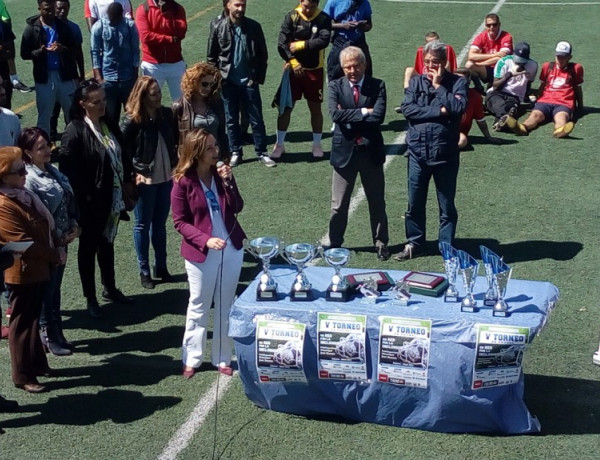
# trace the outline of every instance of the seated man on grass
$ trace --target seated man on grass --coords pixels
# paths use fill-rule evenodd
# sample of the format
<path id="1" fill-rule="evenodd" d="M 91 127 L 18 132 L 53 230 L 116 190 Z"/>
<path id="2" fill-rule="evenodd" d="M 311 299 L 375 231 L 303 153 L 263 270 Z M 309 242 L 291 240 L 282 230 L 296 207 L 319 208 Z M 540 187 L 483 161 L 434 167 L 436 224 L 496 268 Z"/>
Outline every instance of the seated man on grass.
<path id="1" fill-rule="evenodd" d="M 538 100 L 529 116 L 524 122 L 520 123 L 510 116 L 506 123 L 519 135 L 526 135 L 542 124 L 554 121 L 553 137 L 562 138 L 567 136 L 574 130 L 574 120 L 583 114 L 583 93 L 582 88 L 584 72 L 583 68 L 580 64 L 570 62 L 572 55 L 572 45 L 565 41 L 561 41 L 556 45 L 554 62 L 547 62 L 543 64 L 540 76 L 541 83 L 538 92 Z"/>

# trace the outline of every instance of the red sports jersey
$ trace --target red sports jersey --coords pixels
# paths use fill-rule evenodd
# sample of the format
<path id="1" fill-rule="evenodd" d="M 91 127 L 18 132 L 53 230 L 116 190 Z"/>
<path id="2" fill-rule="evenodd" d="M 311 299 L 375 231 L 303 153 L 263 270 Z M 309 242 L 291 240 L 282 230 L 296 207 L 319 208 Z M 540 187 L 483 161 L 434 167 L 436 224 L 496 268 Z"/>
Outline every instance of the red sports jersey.
<path id="1" fill-rule="evenodd" d="M 457 67 L 457 60 L 456 55 L 454 50 L 451 45 L 446 45 L 447 55 L 447 59 L 450 65 L 450 72 L 454 72 Z M 423 65 L 424 67 L 423 58 L 423 47 L 419 47 L 415 59 L 414 68 L 415 72 L 419 74 L 419 75 L 423 73 Z"/>
<path id="2" fill-rule="evenodd" d="M 542 96 L 538 98 L 538 102 L 543 103 L 564 105 L 573 110 L 575 105 L 575 87 L 583 83 L 584 69 L 579 63 L 569 63 L 568 68 L 562 70 L 556 63 L 550 71 L 550 62 L 544 62 L 539 79 L 545 83 Z"/>
<path id="3" fill-rule="evenodd" d="M 513 53 L 513 38 L 507 31 L 500 31 L 495 40 L 491 40 L 487 31 L 483 31 L 475 38 L 471 46 L 472 50 L 474 48 L 478 52 L 485 54 L 492 54 L 502 50 L 506 51 L 508 55 Z M 489 67 L 494 67 L 494 65 Z"/>
<path id="4" fill-rule="evenodd" d="M 84 0 L 84 17 L 87 18 L 91 18 L 91 12 L 89 6 L 89 0 Z"/>
<path id="5" fill-rule="evenodd" d="M 481 120 L 485 117 L 482 96 L 475 88 L 469 88 L 467 96 L 468 98 L 468 103 L 465 111 L 461 119 L 460 128 L 460 132 L 467 135 L 471 129 L 473 120 Z"/>

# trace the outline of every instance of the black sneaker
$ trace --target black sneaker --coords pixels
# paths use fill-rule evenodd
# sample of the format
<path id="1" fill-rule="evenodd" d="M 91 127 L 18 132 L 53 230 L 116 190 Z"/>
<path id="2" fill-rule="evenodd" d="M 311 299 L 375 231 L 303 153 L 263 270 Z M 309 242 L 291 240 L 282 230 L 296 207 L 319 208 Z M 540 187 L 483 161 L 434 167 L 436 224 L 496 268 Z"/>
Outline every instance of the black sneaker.
<path id="1" fill-rule="evenodd" d="M 167 268 L 154 267 L 154 277 L 160 279 L 162 282 L 167 283 L 173 282 L 173 278 L 171 274 L 169 272 Z"/>
<path id="2" fill-rule="evenodd" d="M 115 288 L 109 290 L 105 288 L 102 293 L 102 298 L 106 300 L 111 301 L 115 303 L 126 304 L 130 304 L 134 302 L 132 298 L 125 296 L 119 289 Z"/>
<path id="3" fill-rule="evenodd" d="M 29 87 L 20 81 L 15 82 L 17 83 L 13 83 L 13 87 L 14 89 L 19 91 L 22 93 L 29 93 L 33 91 L 33 88 Z"/>
<path id="4" fill-rule="evenodd" d="M 146 289 L 154 289 L 155 287 L 155 283 L 153 279 L 148 275 L 141 273 L 140 272 L 140 276 L 141 286 Z"/>
<path id="5" fill-rule="evenodd" d="M 390 253 L 388 248 L 386 244 L 379 242 L 376 245 L 377 258 L 381 261 L 385 261 L 389 259 L 390 257 Z"/>
<path id="6" fill-rule="evenodd" d="M 97 300 L 95 299 L 88 299 L 87 302 L 87 309 L 89 316 L 96 319 L 104 317 L 103 316 L 103 311 L 99 305 Z"/>

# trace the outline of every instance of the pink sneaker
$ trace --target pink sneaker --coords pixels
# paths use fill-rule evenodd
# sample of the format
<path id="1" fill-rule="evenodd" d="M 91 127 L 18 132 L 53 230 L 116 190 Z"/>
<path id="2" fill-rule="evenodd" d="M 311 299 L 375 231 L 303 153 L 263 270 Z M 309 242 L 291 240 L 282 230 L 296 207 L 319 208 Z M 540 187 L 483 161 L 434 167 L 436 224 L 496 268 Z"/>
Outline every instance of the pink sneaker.
<path id="1" fill-rule="evenodd" d="M 318 159 L 319 159 L 323 158 L 324 154 L 321 144 L 320 143 L 318 144 L 313 144 L 312 150 L 312 154 L 313 158 Z"/>
<path id="2" fill-rule="evenodd" d="M 272 152 L 270 156 L 270 158 L 274 159 L 278 159 L 285 153 L 285 149 L 283 144 L 275 144 L 275 145 Z"/>

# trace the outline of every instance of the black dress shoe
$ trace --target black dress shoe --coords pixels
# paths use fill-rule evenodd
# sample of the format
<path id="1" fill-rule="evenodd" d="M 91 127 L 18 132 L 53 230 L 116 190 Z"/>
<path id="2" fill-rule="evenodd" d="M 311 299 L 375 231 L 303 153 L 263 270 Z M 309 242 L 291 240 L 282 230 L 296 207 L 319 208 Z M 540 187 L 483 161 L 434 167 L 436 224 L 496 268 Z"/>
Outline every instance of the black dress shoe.
<path id="1" fill-rule="evenodd" d="M 45 386 L 42 385 L 36 382 L 37 383 L 21 384 L 15 384 L 15 387 L 23 390 L 29 393 L 40 393 L 44 391 L 45 391 Z"/>
<path id="2" fill-rule="evenodd" d="M 95 299 L 88 299 L 87 302 L 87 310 L 90 317 L 97 319 L 102 317 L 103 315 L 103 311 L 99 305 L 97 300 Z"/>
<path id="3" fill-rule="evenodd" d="M 402 251 L 393 256 L 394 259 L 400 261 L 412 259 L 423 255 L 423 251 L 420 246 L 413 243 L 406 243 Z"/>
<path id="4" fill-rule="evenodd" d="M 166 283 L 173 282 L 173 278 L 166 267 L 164 268 L 159 267 L 155 267 L 154 270 L 154 277 L 159 279 L 163 282 Z"/>
<path id="5" fill-rule="evenodd" d="M 152 278 L 148 275 L 141 273 L 140 272 L 140 276 L 141 286 L 146 289 L 154 289 L 155 287 L 155 283 Z"/>
<path id="6" fill-rule="evenodd" d="M 102 298 L 106 300 L 111 301 L 115 303 L 126 304 L 130 304 L 134 302 L 132 298 L 125 296 L 120 290 L 116 288 L 110 289 L 105 288 L 102 293 Z"/>
<path id="7" fill-rule="evenodd" d="M 378 243 L 376 247 L 377 257 L 380 261 L 385 261 L 389 259 L 390 257 L 390 253 L 388 248 L 386 244 L 380 243 Z"/>
<path id="8" fill-rule="evenodd" d="M 7 399 L 2 396 L 0 396 L 0 412 L 6 413 L 9 412 L 17 412 L 19 409 L 19 405 L 17 401 Z"/>

